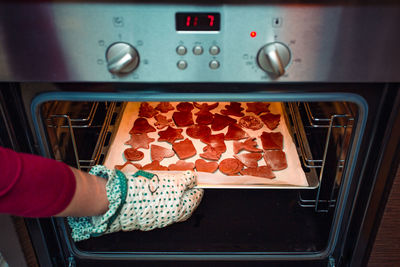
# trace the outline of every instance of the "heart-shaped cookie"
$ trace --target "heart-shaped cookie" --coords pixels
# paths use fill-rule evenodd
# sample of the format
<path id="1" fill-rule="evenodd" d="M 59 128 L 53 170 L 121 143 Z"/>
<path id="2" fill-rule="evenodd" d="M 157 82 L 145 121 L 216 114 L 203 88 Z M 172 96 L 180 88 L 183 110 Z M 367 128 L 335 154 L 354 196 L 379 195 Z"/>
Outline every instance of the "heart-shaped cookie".
<path id="1" fill-rule="evenodd" d="M 129 148 L 124 151 L 124 155 L 126 159 L 126 160 L 131 161 L 138 161 L 144 158 L 144 154 L 143 152 L 133 148 Z"/>
<path id="2" fill-rule="evenodd" d="M 214 173 L 218 168 L 218 163 L 214 161 L 212 162 L 208 162 L 202 159 L 199 159 L 195 161 L 195 166 L 197 171 L 202 172 Z"/>

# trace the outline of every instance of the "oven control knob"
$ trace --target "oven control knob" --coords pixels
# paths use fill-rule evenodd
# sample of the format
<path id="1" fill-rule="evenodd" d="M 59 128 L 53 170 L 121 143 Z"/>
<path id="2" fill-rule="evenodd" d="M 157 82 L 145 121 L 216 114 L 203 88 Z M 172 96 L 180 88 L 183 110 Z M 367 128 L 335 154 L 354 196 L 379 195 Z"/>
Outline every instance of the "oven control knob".
<path id="1" fill-rule="evenodd" d="M 108 69 L 111 73 L 118 74 L 126 74 L 131 72 L 136 69 L 139 64 L 139 55 L 137 51 L 134 47 L 127 43 L 117 42 L 108 47 L 106 54 L 107 65 Z"/>
<path id="2" fill-rule="evenodd" d="M 258 63 L 260 68 L 267 72 L 275 75 L 276 76 L 280 76 L 285 73 L 285 69 L 288 65 L 290 61 L 291 57 L 291 53 L 288 47 L 282 43 L 277 42 L 273 42 L 266 45 L 261 48 L 258 53 L 257 58 Z"/>

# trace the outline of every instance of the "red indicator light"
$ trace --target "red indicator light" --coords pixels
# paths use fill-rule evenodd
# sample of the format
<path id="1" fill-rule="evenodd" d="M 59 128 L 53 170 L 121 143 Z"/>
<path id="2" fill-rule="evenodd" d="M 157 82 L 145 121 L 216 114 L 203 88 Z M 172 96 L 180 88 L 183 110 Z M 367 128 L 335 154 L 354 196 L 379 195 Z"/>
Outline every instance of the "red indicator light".
<path id="1" fill-rule="evenodd" d="M 252 38 L 256 37 L 257 33 L 254 31 L 253 30 L 250 34 L 250 35 Z"/>

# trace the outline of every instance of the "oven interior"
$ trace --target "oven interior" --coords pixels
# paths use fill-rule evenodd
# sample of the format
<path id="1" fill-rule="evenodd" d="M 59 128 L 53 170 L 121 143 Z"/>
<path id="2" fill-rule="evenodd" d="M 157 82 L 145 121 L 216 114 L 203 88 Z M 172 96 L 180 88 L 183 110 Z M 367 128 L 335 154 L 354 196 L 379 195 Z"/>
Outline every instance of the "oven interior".
<path id="1" fill-rule="evenodd" d="M 284 118 L 296 148 L 302 169 L 306 175 L 309 186 L 301 189 L 291 186 L 278 189 L 206 189 L 204 199 L 191 218 L 184 222 L 148 232 L 135 231 L 131 232 L 110 234 L 73 244 L 69 235 L 69 228 L 63 219 L 57 221 L 60 230 L 65 239 L 72 243 L 77 251 L 106 253 L 125 252 L 206 252 L 237 252 L 296 253 L 301 252 L 312 253 L 324 250 L 332 233 L 335 206 L 343 181 L 350 148 L 357 138 L 353 131 L 359 112 L 359 106 L 352 102 L 339 101 L 331 102 L 310 101 L 304 102 L 289 101 L 279 103 L 282 107 Z M 45 144 L 54 158 L 86 171 L 96 164 L 102 164 L 113 141 L 113 136 L 120 125 L 127 102 L 117 101 L 83 101 L 55 100 L 43 102 L 40 106 L 40 115 L 45 133 Z"/>

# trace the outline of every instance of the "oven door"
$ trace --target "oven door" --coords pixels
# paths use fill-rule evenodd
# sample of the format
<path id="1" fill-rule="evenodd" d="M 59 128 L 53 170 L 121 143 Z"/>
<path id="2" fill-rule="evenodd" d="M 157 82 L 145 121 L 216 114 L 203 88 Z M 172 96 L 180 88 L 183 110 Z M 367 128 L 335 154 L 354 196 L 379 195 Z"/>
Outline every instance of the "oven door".
<path id="1" fill-rule="evenodd" d="M 357 199 L 368 199 L 373 189 L 372 182 L 376 178 L 373 170 L 379 170 L 381 162 L 376 160 L 384 156 L 385 151 L 374 153 L 385 141 L 383 137 L 391 128 L 390 115 L 398 97 L 395 89 L 385 85 L 350 84 L 330 85 L 325 84 L 293 85 L 219 84 L 100 84 L 21 84 L 21 90 L 26 105 L 30 106 L 30 121 L 42 155 L 55 158 L 86 170 L 96 164 L 104 164 L 115 139 L 115 134 L 121 126 L 121 120 L 129 103 L 158 103 L 167 101 L 176 105 L 181 102 L 239 102 L 245 107 L 247 103 L 258 102 L 279 103 L 303 170 L 307 178 L 307 186 L 299 187 L 289 185 L 276 187 L 271 186 L 234 188 L 225 186 L 206 188 L 204 199 L 191 218 L 184 222 L 148 232 L 135 231 L 110 234 L 79 242 L 72 242 L 69 227 L 64 219 L 37 220 L 33 228 L 40 229 L 43 243 L 56 245 L 47 251 L 56 250 L 62 258 L 72 263 L 83 264 L 131 264 L 132 262 L 154 264 L 154 260 L 165 264 L 171 261 L 178 261 L 182 264 L 221 261 L 225 262 L 240 261 L 272 263 L 297 264 L 302 262 L 326 265 L 341 261 L 343 253 L 351 260 L 351 246 L 355 246 L 348 233 L 360 228 L 359 213 L 365 212 L 366 202 L 358 203 Z M 41 85 L 47 89 L 42 93 L 31 93 L 40 90 Z"/>

